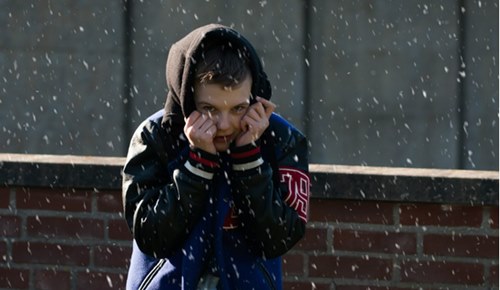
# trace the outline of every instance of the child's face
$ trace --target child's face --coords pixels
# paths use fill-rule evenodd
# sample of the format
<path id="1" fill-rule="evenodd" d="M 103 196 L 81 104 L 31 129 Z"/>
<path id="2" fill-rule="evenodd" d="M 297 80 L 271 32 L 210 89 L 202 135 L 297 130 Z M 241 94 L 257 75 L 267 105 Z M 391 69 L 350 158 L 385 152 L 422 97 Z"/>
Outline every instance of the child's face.
<path id="1" fill-rule="evenodd" d="M 212 119 L 215 123 L 217 128 L 217 132 L 214 138 L 214 146 L 218 152 L 226 151 L 230 145 L 242 131 L 241 124 L 241 119 L 245 114 L 250 105 L 250 100 L 252 81 L 250 75 L 239 85 L 231 88 L 225 87 L 219 84 L 196 84 L 194 93 L 195 99 L 196 110 Z"/>

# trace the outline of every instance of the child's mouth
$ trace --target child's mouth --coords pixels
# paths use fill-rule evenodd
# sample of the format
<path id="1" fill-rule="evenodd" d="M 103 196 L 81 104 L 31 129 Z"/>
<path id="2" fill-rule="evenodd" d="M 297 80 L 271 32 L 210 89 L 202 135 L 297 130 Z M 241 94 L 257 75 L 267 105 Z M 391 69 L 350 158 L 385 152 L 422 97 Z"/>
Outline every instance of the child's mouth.
<path id="1" fill-rule="evenodd" d="M 214 138 L 214 142 L 221 143 L 227 143 L 231 140 L 231 136 L 229 135 L 225 136 L 217 136 Z"/>

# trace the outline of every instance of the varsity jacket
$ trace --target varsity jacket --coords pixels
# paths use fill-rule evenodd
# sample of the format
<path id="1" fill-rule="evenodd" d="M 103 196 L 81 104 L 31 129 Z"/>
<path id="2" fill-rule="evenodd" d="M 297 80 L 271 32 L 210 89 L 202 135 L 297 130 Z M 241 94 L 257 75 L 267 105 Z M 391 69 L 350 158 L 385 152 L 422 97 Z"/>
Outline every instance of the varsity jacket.
<path id="1" fill-rule="evenodd" d="M 196 30 L 171 47 L 167 63 L 167 82 L 169 89 L 165 108 L 144 121 L 137 129 L 132 137 L 123 172 L 123 197 L 125 217 L 134 237 L 132 254 L 127 281 L 127 289 L 198 289 L 208 279 L 213 279 L 216 289 L 282 289 L 281 256 L 289 250 L 303 237 L 307 220 L 310 181 L 308 173 L 307 140 L 298 130 L 277 114 L 271 115 L 269 127 L 257 142 L 241 147 L 232 147 L 226 152 L 212 154 L 190 147 L 183 132 L 184 120 L 195 108 L 191 89 L 193 68 L 205 40 L 222 40 L 250 51 L 252 62 L 252 94 L 269 99 L 271 95 L 270 85 L 254 50 L 247 40 L 230 28 L 218 25 L 209 25 Z"/>

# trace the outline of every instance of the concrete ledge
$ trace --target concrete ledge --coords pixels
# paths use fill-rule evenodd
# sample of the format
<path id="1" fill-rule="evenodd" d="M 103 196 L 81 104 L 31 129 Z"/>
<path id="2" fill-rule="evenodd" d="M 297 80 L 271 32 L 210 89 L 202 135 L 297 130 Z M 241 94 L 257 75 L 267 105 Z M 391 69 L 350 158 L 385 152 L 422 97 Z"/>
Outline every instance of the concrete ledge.
<path id="1" fill-rule="evenodd" d="M 312 198 L 363 200 L 404 202 L 425 202 L 449 204 L 489 205 L 499 205 L 499 173 L 494 171 L 451 170 L 349 166 L 311 164 L 310 168 L 312 183 Z M 0 154 L 0 186 L 41 187 L 114 189 L 121 188 L 121 170 L 125 159 L 118 157 L 51 155 Z"/>
<path id="2" fill-rule="evenodd" d="M 451 170 L 435 169 L 405 168 L 322 165 L 312 164 L 310 168 L 312 179 L 312 187 L 313 197 L 324 198 L 371 200 L 403 202 L 424 202 L 454 204 L 483 205 L 499 205 L 499 173 L 494 171 Z"/>
<path id="3" fill-rule="evenodd" d="M 13 154 L 0 154 L 0 185 L 9 186 L 36 187 L 81 188 L 112 189 L 117 189 L 121 187 L 121 172 L 125 159 L 114 157 L 79 156 L 65 155 L 35 155 Z"/>

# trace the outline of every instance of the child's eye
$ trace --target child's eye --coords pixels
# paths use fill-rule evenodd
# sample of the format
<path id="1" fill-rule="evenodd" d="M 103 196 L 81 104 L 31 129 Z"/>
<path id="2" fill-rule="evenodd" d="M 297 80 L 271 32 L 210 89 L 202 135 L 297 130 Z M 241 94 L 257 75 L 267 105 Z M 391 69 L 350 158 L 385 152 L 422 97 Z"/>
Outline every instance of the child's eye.
<path id="1" fill-rule="evenodd" d="M 235 112 L 240 113 L 245 112 L 247 108 L 248 107 L 241 105 L 243 106 L 236 106 L 234 109 Z"/>
<path id="2" fill-rule="evenodd" d="M 215 111 L 215 108 L 211 106 L 203 106 L 202 109 L 203 111 L 211 113 Z"/>

